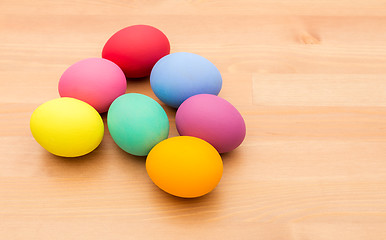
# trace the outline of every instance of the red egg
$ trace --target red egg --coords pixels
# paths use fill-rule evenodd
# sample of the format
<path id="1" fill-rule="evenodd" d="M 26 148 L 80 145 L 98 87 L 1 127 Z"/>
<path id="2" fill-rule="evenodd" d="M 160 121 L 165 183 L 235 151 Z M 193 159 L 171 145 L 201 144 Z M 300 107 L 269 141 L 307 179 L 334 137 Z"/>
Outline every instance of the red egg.
<path id="1" fill-rule="evenodd" d="M 106 43 L 102 52 L 102 57 L 116 63 L 124 72 L 127 78 L 136 78 L 149 76 L 153 67 L 158 60 L 164 56 L 170 53 L 170 45 L 166 36 L 159 29 L 146 25 L 134 25 L 125 28 L 115 33 Z"/>

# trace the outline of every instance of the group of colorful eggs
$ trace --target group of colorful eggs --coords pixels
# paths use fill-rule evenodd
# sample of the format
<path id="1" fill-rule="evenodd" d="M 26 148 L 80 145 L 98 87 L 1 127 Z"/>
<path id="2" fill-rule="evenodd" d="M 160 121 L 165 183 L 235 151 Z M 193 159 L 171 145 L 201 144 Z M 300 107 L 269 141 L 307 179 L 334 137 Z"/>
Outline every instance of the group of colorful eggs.
<path id="1" fill-rule="evenodd" d="M 78 62 L 69 67 L 61 76 L 58 87 L 61 98 L 51 100 L 42 104 L 33 112 L 30 122 L 31 131 L 38 144 L 53 154 L 65 157 L 79 157 L 92 151 L 101 143 L 104 133 L 104 126 L 100 113 L 107 112 L 107 123 L 110 134 L 117 145 L 126 152 L 139 156 L 146 156 L 146 169 L 151 180 L 161 189 L 175 196 L 190 198 L 202 196 L 214 189 L 222 177 L 223 163 L 220 154 L 234 149 L 242 143 L 246 132 L 244 120 L 235 107 L 225 100 L 217 96 L 222 86 L 222 78 L 220 72 L 208 59 L 192 53 L 180 52 L 170 54 L 170 45 L 166 36 L 158 29 L 145 25 L 135 25 L 123 29 L 114 34 L 106 43 L 102 52 L 102 58 L 89 58 Z M 161 105 L 151 98 L 139 93 L 125 93 L 127 86 L 126 78 L 137 78 L 149 76 L 151 87 L 157 97 L 165 104 L 178 109 L 175 118 L 177 130 L 181 136 L 169 138 L 169 121 L 167 115 Z"/>

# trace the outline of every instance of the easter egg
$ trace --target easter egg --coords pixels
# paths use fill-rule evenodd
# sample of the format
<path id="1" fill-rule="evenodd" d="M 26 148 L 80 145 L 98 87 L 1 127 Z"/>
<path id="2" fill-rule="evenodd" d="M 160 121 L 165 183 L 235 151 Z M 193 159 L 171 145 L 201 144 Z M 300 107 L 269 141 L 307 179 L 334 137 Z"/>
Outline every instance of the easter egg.
<path id="1" fill-rule="evenodd" d="M 192 96 L 198 94 L 212 94 L 216 95 L 220 92 L 222 85 L 222 77 L 215 65 L 205 58 L 196 54 L 184 52 L 177 52 L 166 56 L 159 60 L 155 65 L 152 70 L 150 77 L 151 88 L 159 99 L 166 104 L 172 107 L 177 108 L 183 101 Z"/>
<path id="2" fill-rule="evenodd" d="M 83 101 L 91 105 L 100 113 L 106 112 L 113 101 L 119 96 L 125 93 L 127 84 L 125 76 L 121 69 L 114 63 L 108 60 L 100 58 L 88 58 L 75 63 L 68 68 L 62 75 L 59 82 L 58 90 L 61 97 L 72 97 Z"/>
<path id="3" fill-rule="evenodd" d="M 30 128 L 33 136 L 38 143 L 49 152 L 56 155 L 66 157 L 76 157 L 84 155 L 94 150 L 99 145 L 102 140 L 104 132 L 104 125 L 101 117 L 95 109 L 85 102 L 72 98 L 64 97 L 48 101 L 39 106 L 33 113 L 30 120 Z"/>
<path id="4" fill-rule="evenodd" d="M 203 196 L 213 190 L 217 185 L 222 177 L 223 169 L 223 162 L 218 152 L 208 143 L 198 138 L 187 136 L 179 136 L 164 140 L 155 146 L 150 152 L 146 160 L 146 170 L 153 183 L 166 192 L 175 196 L 186 198 L 191 198 Z"/>
<path id="5" fill-rule="evenodd" d="M 177 129 L 180 135 L 192 136 L 200 138 L 208 142 L 212 145 L 221 153 L 228 152 L 238 147 L 244 140 L 246 133 L 246 127 L 242 116 L 234 106 L 223 98 L 209 94 L 199 94 L 189 98 L 181 104 L 177 111 L 175 119 Z"/>
<path id="6" fill-rule="evenodd" d="M 158 60 L 170 52 L 170 46 L 168 38 L 159 30 L 154 27 L 146 25 L 134 25 L 125 28 L 117 32 L 107 40 L 102 52 L 102 57 L 112 61 L 118 65 L 124 72 L 127 78 L 136 78 L 149 76 L 152 68 Z"/>
<path id="7" fill-rule="evenodd" d="M 138 93 L 129 93 L 118 97 L 110 106 L 107 116 L 107 120 L 108 128 L 113 139 L 118 146 L 125 151 L 131 154 L 139 156 L 146 156 L 153 146 L 168 137 L 169 129 L 169 123 L 168 118 L 164 110 L 156 101 L 149 97 Z"/>

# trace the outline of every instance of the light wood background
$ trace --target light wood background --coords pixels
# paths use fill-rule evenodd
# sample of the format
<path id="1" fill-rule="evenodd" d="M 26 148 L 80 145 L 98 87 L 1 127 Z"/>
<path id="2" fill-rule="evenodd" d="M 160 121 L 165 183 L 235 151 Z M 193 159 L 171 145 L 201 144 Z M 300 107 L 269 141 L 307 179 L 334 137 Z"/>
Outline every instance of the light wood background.
<path id="1" fill-rule="evenodd" d="M 386 1 L 378 0 L 292 0 L 189 1 L 65 0 L 0 0 L 0 239 L 253 239 L 271 240 L 386 239 Z M 49 154 L 34 141 L 29 129 L 29 118 L 34 109 L 43 102 L 58 97 L 57 84 L 62 72 L 73 63 L 86 57 L 98 57 L 105 42 L 117 30 L 133 24 L 149 24 L 159 28 L 169 37 L 173 52 L 184 51 L 197 53 L 211 60 L 221 71 L 224 83 L 220 96 L 232 102 L 244 116 L 247 126 L 247 138 L 237 150 L 224 155 L 224 176 L 215 191 L 201 198 L 189 200 L 169 196 L 152 184 L 145 171 L 145 159 L 127 154 L 117 147 L 107 131 L 100 147 L 89 155 L 75 159 L 64 159 Z M 140 92 L 156 98 L 150 88 L 148 79 L 128 82 L 128 92 Z M 176 135 L 173 109 L 165 108 L 170 119 L 172 136 Z"/>

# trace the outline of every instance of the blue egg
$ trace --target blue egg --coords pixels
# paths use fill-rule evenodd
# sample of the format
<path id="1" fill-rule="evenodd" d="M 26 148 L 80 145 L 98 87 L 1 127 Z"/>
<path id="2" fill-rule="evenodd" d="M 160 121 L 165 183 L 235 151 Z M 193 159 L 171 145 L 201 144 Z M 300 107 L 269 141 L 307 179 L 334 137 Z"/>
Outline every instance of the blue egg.
<path id="1" fill-rule="evenodd" d="M 166 104 L 172 107 L 177 108 L 188 98 L 194 95 L 201 94 L 209 94 L 218 95 L 222 86 L 222 77 L 215 65 L 205 58 L 196 54 L 184 52 L 177 52 L 165 56 L 158 61 L 154 66 L 151 72 L 150 81 L 152 89 L 157 97 Z"/>

